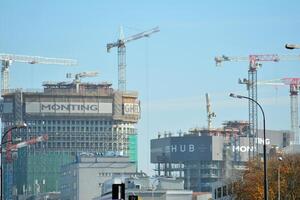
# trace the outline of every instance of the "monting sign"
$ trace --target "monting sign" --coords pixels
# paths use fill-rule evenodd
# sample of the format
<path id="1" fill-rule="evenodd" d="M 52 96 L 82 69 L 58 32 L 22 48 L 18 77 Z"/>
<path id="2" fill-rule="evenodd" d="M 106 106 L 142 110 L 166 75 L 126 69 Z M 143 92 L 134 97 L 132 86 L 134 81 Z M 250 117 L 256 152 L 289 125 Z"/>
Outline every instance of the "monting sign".
<path id="1" fill-rule="evenodd" d="M 26 102 L 26 113 L 75 113 L 106 114 L 112 114 L 112 103 L 104 103 L 100 102 L 90 103 L 80 103 L 52 102 Z"/>

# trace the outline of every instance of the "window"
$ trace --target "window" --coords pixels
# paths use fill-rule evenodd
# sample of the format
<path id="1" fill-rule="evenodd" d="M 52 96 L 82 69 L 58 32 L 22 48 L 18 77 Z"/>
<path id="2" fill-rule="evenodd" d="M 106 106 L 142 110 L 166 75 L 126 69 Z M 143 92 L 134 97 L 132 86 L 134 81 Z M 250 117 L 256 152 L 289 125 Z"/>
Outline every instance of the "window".
<path id="1" fill-rule="evenodd" d="M 136 189 L 140 189 L 141 187 L 141 185 L 137 184 L 135 186 Z"/>
<path id="2" fill-rule="evenodd" d="M 220 186 L 217 190 L 217 198 L 221 198 L 222 192 L 221 194 L 221 190 L 222 188 Z"/>
<path id="3" fill-rule="evenodd" d="M 223 197 L 226 196 L 227 196 L 227 186 L 223 186 Z"/>
<path id="4" fill-rule="evenodd" d="M 228 187 L 228 195 L 232 195 L 232 186 L 231 183 Z"/>
<path id="5" fill-rule="evenodd" d="M 217 190 L 215 188 L 214 193 L 214 199 L 217 199 Z"/>

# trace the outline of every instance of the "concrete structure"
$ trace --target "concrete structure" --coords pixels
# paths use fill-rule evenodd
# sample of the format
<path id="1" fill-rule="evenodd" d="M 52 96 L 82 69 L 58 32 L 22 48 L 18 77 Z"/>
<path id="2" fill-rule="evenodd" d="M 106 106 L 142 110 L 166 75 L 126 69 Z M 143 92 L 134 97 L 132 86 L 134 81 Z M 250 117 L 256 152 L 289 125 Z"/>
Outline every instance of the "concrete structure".
<path id="1" fill-rule="evenodd" d="M 103 190 L 103 195 L 99 198 L 92 200 L 106 200 L 110 199 L 111 200 L 112 196 L 111 192 L 112 184 L 116 184 L 125 183 L 125 200 L 128 200 L 128 196 L 133 194 L 144 200 L 192 200 L 192 190 L 184 190 L 184 184 L 182 179 L 158 177 L 152 180 L 148 176 L 132 175 L 129 177 L 115 177 L 111 180 L 104 183 L 102 188 Z"/>
<path id="2" fill-rule="evenodd" d="M 293 144 L 291 145 L 290 145 L 284 148 L 283 151 L 284 153 L 289 154 L 293 154 L 300 153 L 300 144 Z"/>
<path id="3" fill-rule="evenodd" d="M 211 200 L 212 198 L 212 194 L 209 192 L 193 192 L 193 199 L 191 200 Z"/>
<path id="4" fill-rule="evenodd" d="M 233 193 L 233 189 L 234 179 L 230 178 L 228 179 L 224 179 L 221 181 L 216 182 L 212 184 L 212 199 L 215 200 L 229 200 L 233 199 L 232 195 Z"/>
<path id="5" fill-rule="evenodd" d="M 125 155 L 129 156 L 130 161 L 137 162 L 137 133 L 135 126 L 140 117 L 140 105 L 137 92 L 132 92 L 128 91 L 124 92 L 116 91 L 111 88 L 111 84 L 105 83 L 96 84 L 71 82 L 52 83 L 46 82 L 43 91 L 31 91 L 15 90 L 7 91 L 3 96 L 3 101 L 0 107 L 1 111 L 2 127 L 6 128 L 23 121 L 27 122 L 28 128 L 13 132 L 13 137 L 19 137 L 24 141 L 37 136 L 48 134 L 48 141 L 39 143 L 23 148 L 18 151 L 18 157 L 13 163 L 13 173 L 8 173 L 4 169 L 5 183 L 11 181 L 13 187 L 4 187 L 4 191 L 6 195 L 12 194 L 17 195 L 36 195 L 59 190 L 59 179 L 61 166 L 73 162 L 77 154 L 81 152 L 91 152 L 96 153 L 117 152 L 121 155 Z M 3 156 L 2 160 L 5 166 L 5 160 Z"/>
<path id="6" fill-rule="evenodd" d="M 258 138 L 247 137 L 248 125 L 246 122 L 237 122 L 226 122 L 222 128 L 218 129 L 210 129 L 212 130 L 193 128 L 187 133 L 176 136 L 169 134 L 165 134 L 165 137 L 161 137 L 151 140 L 151 163 L 155 164 L 155 169 L 158 176 L 170 176 L 183 178 L 185 182 L 185 189 L 203 192 L 211 192 L 212 183 L 223 180 L 224 178 L 239 174 L 239 171 L 244 169 L 244 166 L 254 152 L 259 155 L 263 155 L 263 142 L 262 131 L 258 132 Z M 283 149 L 289 142 L 289 133 L 286 131 L 270 131 L 268 130 L 266 134 L 266 141 L 268 152 L 271 147 L 276 146 Z M 256 145 L 251 145 L 254 140 Z"/>
<path id="7" fill-rule="evenodd" d="M 61 190 L 61 199 L 66 200 L 83 200 L 81 199 L 90 200 L 100 195 L 101 195 L 101 187 L 103 183 L 107 180 L 111 179 L 114 174 L 126 174 L 131 173 L 131 174 L 136 172 L 136 163 L 131 161 L 130 161 L 128 157 L 114 156 L 99 156 L 84 154 L 78 156 L 78 158 L 76 162 L 62 166 L 60 186 Z"/>

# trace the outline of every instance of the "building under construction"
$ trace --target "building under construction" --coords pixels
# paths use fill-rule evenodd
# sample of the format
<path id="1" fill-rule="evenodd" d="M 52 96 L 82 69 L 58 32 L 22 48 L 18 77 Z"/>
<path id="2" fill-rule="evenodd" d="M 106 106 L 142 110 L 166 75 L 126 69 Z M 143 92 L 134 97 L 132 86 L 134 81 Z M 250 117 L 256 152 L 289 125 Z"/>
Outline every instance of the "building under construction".
<path id="1" fill-rule="evenodd" d="M 176 135 L 171 133 L 159 134 L 157 139 L 151 139 L 151 163 L 155 164 L 155 171 L 158 176 L 165 176 L 180 177 L 185 180 L 185 189 L 204 192 L 211 192 L 212 183 L 222 180 L 226 178 L 239 175 L 240 170 L 244 169 L 246 163 L 249 159 L 253 158 L 253 154 L 260 156 L 263 154 L 263 131 L 258 131 L 258 138 L 248 137 L 249 123 L 244 121 L 230 121 L 224 123 L 223 127 L 218 129 L 194 128 L 190 129 L 188 133 L 184 133 L 180 132 Z M 266 135 L 267 154 L 272 147 L 283 148 L 289 144 L 289 131 L 275 131 L 267 130 Z M 252 145 L 253 139 L 256 145 Z"/>
<path id="2" fill-rule="evenodd" d="M 140 117 L 140 103 L 138 99 L 138 93 L 134 92 L 114 90 L 109 83 L 94 84 L 73 82 L 69 83 L 64 82 L 56 83 L 48 83 L 43 84 L 44 88 L 43 91 L 32 91 L 12 90 L 3 94 L 2 111 L 2 127 L 6 129 L 20 122 L 25 122 L 29 125 L 27 128 L 15 130 L 12 134 L 13 138 L 21 138 L 23 142 L 35 137 L 47 134 L 49 140 L 33 144 L 19 149 L 18 148 L 17 155 L 13 156 L 12 171 L 4 169 L 4 199 L 11 199 L 15 196 L 23 195 L 28 196 L 48 192 L 59 191 L 59 179 L 60 169 L 62 165 L 73 161 L 77 153 L 84 152 L 90 152 L 102 154 L 112 154 L 125 155 L 129 156 L 130 160 L 137 162 L 137 133 L 135 126 Z M 3 155 L 4 166 L 10 166 Z"/>

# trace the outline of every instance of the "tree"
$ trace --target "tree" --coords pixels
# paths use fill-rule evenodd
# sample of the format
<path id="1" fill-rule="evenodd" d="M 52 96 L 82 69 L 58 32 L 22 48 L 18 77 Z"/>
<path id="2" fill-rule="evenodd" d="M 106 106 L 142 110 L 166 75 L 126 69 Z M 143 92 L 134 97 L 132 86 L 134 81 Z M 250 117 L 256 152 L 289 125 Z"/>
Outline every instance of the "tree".
<path id="1" fill-rule="evenodd" d="M 278 161 L 278 157 L 274 157 L 269 160 L 267 164 L 268 168 L 267 170 L 268 188 L 269 200 L 278 199 L 278 170 L 280 170 L 280 193 L 281 199 L 293 200 L 300 199 L 300 154 L 292 154 L 288 155 L 284 155 L 282 161 Z M 260 159 L 255 159 L 248 162 L 246 169 L 242 175 L 241 179 L 240 179 L 233 184 L 233 193 L 234 197 L 238 200 L 253 200 L 251 199 L 263 200 L 264 193 L 263 174 L 263 164 Z"/>

